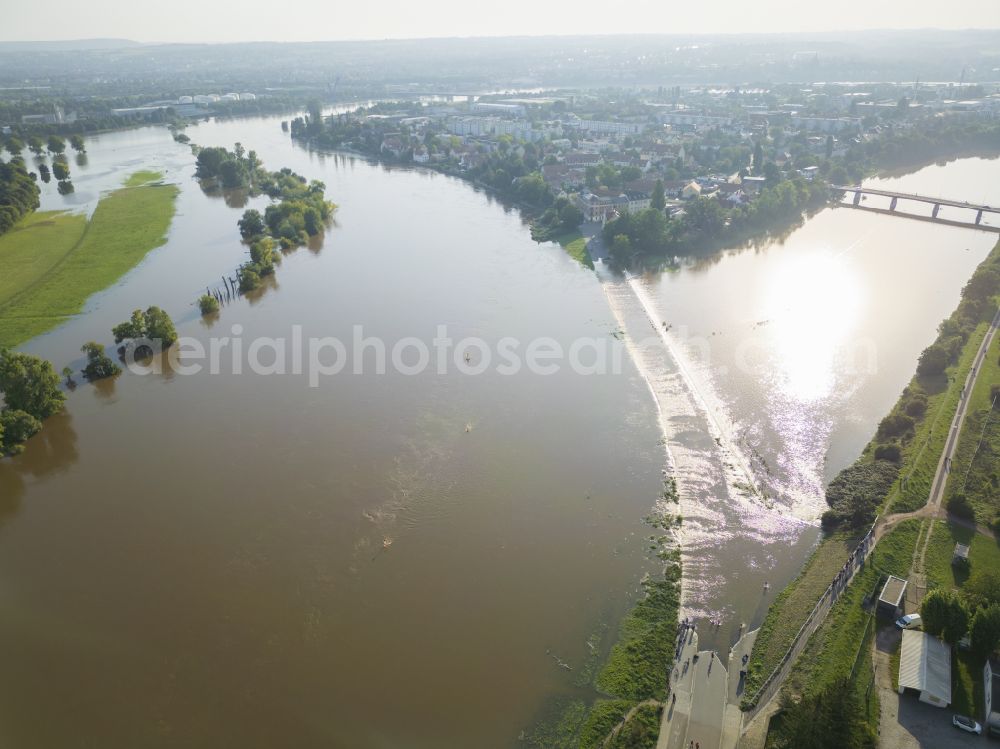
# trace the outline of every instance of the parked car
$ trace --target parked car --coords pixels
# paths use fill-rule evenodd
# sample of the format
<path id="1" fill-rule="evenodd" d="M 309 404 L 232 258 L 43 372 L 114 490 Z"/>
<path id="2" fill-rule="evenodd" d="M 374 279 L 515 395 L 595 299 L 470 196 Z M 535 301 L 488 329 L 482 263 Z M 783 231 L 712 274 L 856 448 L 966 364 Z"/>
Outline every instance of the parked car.
<path id="1" fill-rule="evenodd" d="M 982 728 L 980 724 L 971 718 L 957 714 L 953 716 L 953 725 L 958 728 L 964 731 L 978 735 L 982 734 Z"/>
<path id="2" fill-rule="evenodd" d="M 921 616 L 915 613 L 913 614 L 909 614 L 902 617 L 895 622 L 896 626 L 901 630 L 918 628 L 921 624 Z"/>

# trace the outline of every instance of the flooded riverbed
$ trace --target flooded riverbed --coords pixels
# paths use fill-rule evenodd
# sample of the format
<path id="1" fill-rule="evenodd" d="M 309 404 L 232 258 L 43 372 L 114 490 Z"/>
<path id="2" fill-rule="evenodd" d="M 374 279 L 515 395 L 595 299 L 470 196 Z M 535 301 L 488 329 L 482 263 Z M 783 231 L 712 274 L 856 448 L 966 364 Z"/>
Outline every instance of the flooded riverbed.
<path id="1" fill-rule="evenodd" d="M 692 613 L 721 615 L 720 648 L 735 622 L 763 612 L 763 578 L 776 590 L 794 574 L 815 538 L 822 482 L 859 451 L 992 241 L 980 235 L 843 210 L 824 212 L 779 245 L 731 254 L 666 275 L 630 281 L 582 268 L 555 246 L 534 244 L 519 217 L 458 180 L 418 170 L 391 170 L 347 156 L 314 154 L 292 145 L 276 118 L 204 123 L 187 131 L 195 143 L 254 148 L 272 170 L 285 166 L 324 183 L 339 209 L 322 242 L 287 255 L 269 289 L 225 307 L 215 323 L 203 322 L 192 303 L 246 258 L 236 228 L 243 201 L 205 196 L 192 179 L 193 157 L 159 128 L 91 138 L 87 165 L 73 168 L 77 194 L 64 199 L 47 186 L 42 208 L 87 204 L 137 168 L 159 168 L 182 188 L 168 241 L 116 286 L 90 299 L 85 314 L 22 348 L 64 364 L 78 361 L 84 340 L 110 341 L 110 328 L 137 307 L 160 304 L 191 337 L 283 338 L 300 325 L 304 335 L 353 339 L 355 325 L 390 344 L 411 336 L 429 342 L 443 324 L 454 341 L 551 338 L 566 348 L 579 339 L 602 341 L 621 353 L 621 374 L 448 373 L 335 375 L 310 388 L 307 375 L 133 375 L 78 389 L 22 457 L 0 464 L 0 634 L 5 646 L 0 734 L 16 746 L 192 746 L 509 747 L 553 695 L 590 695 L 573 684 L 589 657 L 588 637 L 606 630 L 604 649 L 647 569 L 644 517 L 655 507 L 665 462 L 662 422 L 683 498 L 687 606 Z M 877 370 L 859 375 L 840 370 L 838 345 L 855 337 L 873 337 L 879 353 Z M 763 336 L 746 373 L 726 361 L 749 330 Z M 744 464 L 768 488 L 766 500 L 735 489 Z M 661 341 L 630 358 L 625 344 L 652 336 Z M 705 360 L 695 335 L 711 342 Z M 913 271 L 901 287 L 900 262 Z M 668 321 L 667 342 L 654 326 Z"/>

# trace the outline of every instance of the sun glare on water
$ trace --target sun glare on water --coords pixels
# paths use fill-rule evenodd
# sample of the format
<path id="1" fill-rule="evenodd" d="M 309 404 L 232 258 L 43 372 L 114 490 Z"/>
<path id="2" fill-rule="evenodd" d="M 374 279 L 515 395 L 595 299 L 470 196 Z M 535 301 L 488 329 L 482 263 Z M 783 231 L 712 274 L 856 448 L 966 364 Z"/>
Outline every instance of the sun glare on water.
<path id="1" fill-rule="evenodd" d="M 789 398 L 805 404 L 830 396 L 837 383 L 838 358 L 845 349 L 849 349 L 864 303 L 864 282 L 847 254 L 834 252 L 828 248 L 819 248 L 791 257 L 771 276 L 765 299 L 765 318 L 771 323 L 765 328 L 770 357 L 776 373 L 775 384 Z"/>

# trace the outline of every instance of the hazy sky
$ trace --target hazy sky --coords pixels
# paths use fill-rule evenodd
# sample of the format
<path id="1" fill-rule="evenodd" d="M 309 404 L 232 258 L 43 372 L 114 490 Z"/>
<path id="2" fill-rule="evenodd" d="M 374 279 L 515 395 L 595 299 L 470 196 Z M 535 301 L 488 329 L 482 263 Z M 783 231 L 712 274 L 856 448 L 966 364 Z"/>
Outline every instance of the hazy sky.
<path id="1" fill-rule="evenodd" d="M 862 4 L 812 0 L 638 0 L 619 5 L 593 0 L 510 0 L 486 2 L 463 0 L 249 0 L 229 3 L 211 0 L 51 0 L 46 2 L 15 1 L 5 4 L 0 27 L 0 40 L 70 39 L 112 37 L 146 41 L 176 42 L 273 40 L 280 41 L 502 35 L 719 32 L 723 33 L 846 30 L 870 28 L 1000 28 L 1000 0 L 883 0 Z"/>

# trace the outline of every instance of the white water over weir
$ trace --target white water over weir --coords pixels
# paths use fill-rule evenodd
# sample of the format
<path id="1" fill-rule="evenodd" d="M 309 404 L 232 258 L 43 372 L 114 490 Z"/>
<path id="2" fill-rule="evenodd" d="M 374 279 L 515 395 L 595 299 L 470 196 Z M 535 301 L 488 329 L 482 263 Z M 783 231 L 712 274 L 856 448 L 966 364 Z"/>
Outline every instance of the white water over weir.
<path id="1" fill-rule="evenodd" d="M 726 652 L 743 624 L 747 625 L 766 608 L 763 584 L 771 564 L 769 547 L 801 532 L 802 525 L 761 500 L 764 490 L 723 411 L 723 405 L 686 351 L 685 346 L 662 318 L 641 279 L 629 274 L 619 275 L 598 264 L 597 273 L 630 355 L 653 396 L 661 425 L 667 457 L 676 480 L 682 516 L 683 616 L 701 618 L 702 646 Z M 679 512 L 676 506 L 664 506 L 663 511 L 673 514 Z M 710 623 L 716 619 L 722 622 L 717 628 Z M 656 333 L 649 335 L 647 325 Z"/>
<path id="2" fill-rule="evenodd" d="M 713 437 L 727 460 L 725 465 L 730 466 L 729 459 L 736 463 L 730 472 L 737 474 L 737 480 L 747 487 L 756 487 L 757 483 L 748 461 L 732 436 L 733 428 L 725 428 L 721 420 L 719 411 L 720 405 L 717 397 L 709 391 L 706 383 L 699 383 L 693 374 L 693 367 L 681 345 L 674 341 L 667 322 L 659 317 L 651 298 L 639 279 L 626 270 L 625 275 L 626 281 L 644 310 L 649 321 L 677 368 L 681 380 L 699 408 L 706 417 Z M 729 487 L 736 488 L 732 481 Z"/>

